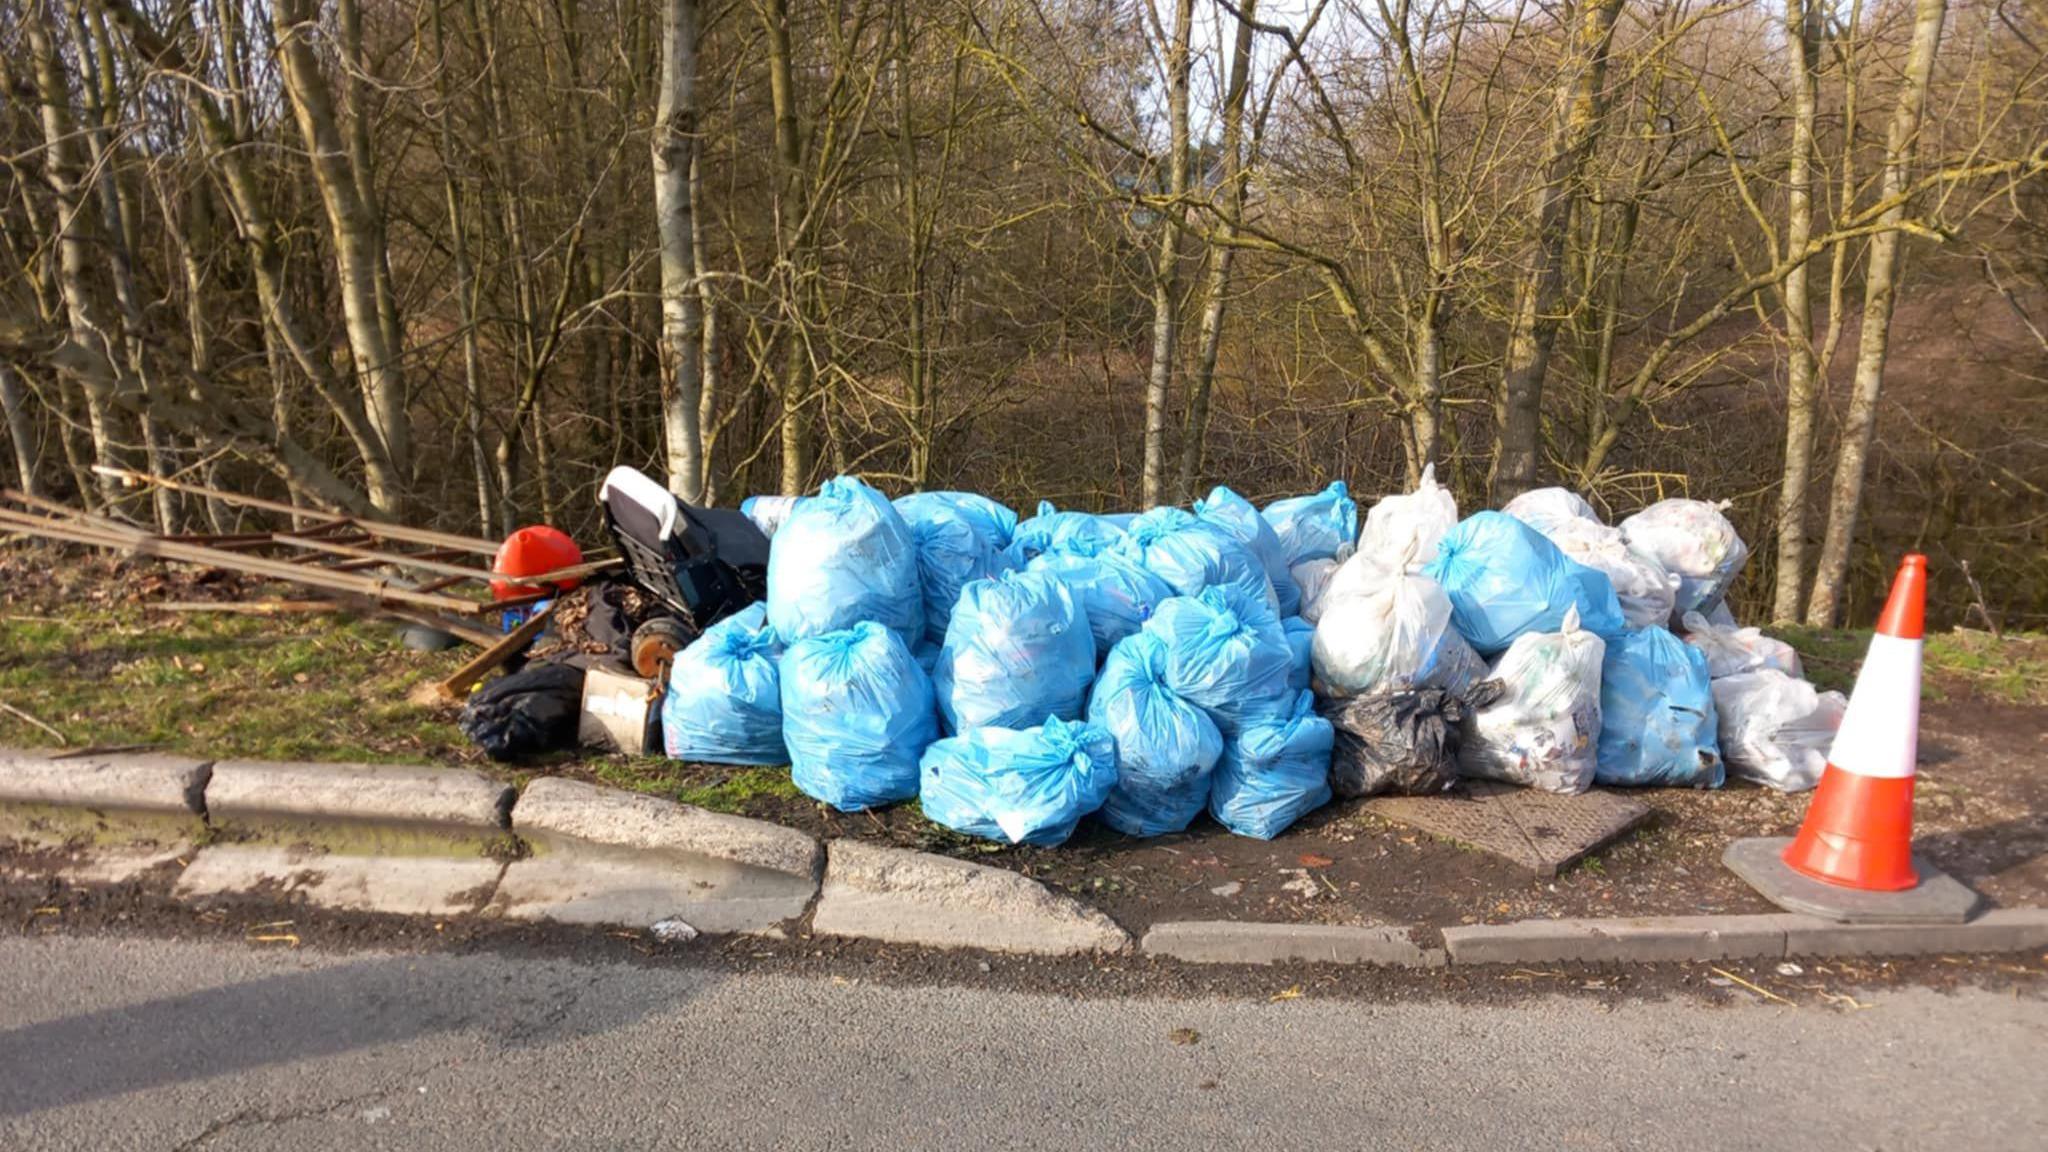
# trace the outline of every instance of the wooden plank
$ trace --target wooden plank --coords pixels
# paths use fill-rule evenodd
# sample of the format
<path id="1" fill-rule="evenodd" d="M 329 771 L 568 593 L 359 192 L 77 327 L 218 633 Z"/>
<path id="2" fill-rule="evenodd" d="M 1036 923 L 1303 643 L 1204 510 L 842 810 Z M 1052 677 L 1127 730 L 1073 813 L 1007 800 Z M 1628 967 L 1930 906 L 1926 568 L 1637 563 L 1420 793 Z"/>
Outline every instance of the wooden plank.
<path id="1" fill-rule="evenodd" d="M 388 523 L 317 509 L 308 509 L 258 497 L 224 491 L 186 482 L 103 465 L 93 465 L 93 471 L 133 484 L 161 486 L 172 490 L 243 506 L 301 518 L 309 517 L 352 525 L 379 538 L 456 549 L 472 554 L 495 555 L 501 542 Z"/>
<path id="2" fill-rule="evenodd" d="M 144 603 L 146 610 L 181 613 L 206 612 L 267 616 L 331 612 L 349 610 L 350 606 L 336 600 L 262 600 L 258 601 L 167 601 Z"/>
<path id="3" fill-rule="evenodd" d="M 458 702 L 465 700 L 473 688 L 488 674 L 528 647 L 544 628 L 552 611 L 544 608 L 494 645 L 477 655 L 438 685 L 438 692 L 445 701 Z"/>
<path id="4" fill-rule="evenodd" d="M 491 571 L 409 555 L 387 553 L 358 545 L 306 539 L 280 533 L 274 537 L 275 542 L 286 546 L 379 562 L 396 567 L 415 568 L 419 570 L 487 582 L 495 576 Z"/>

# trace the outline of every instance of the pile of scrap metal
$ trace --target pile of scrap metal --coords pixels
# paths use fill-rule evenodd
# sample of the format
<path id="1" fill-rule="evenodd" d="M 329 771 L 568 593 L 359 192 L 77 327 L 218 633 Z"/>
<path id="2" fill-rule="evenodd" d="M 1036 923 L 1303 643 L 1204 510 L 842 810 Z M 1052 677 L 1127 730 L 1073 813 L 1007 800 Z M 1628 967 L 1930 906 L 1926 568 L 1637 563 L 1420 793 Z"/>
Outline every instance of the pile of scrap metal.
<path id="1" fill-rule="evenodd" d="M 125 522 L 12 490 L 0 491 L 0 530 L 298 584 L 314 598 L 152 603 L 158 610 L 274 613 L 312 611 L 372 613 L 472 644 L 481 651 L 435 687 L 442 699 L 466 702 L 463 728 L 493 757 L 508 758 L 561 747 L 580 738 L 633 751 L 660 746 L 657 731 L 626 736 L 621 698 L 638 693 L 650 701 L 642 711 L 655 716 L 668 658 L 707 626 L 763 596 L 768 541 L 743 514 L 685 506 L 657 482 L 630 468 L 615 469 L 599 491 L 605 522 L 619 555 L 588 560 L 566 535 L 546 527 L 522 529 L 502 542 L 315 510 L 125 470 L 102 468 L 101 472 L 131 486 L 161 486 L 254 515 L 279 517 L 290 528 L 222 534 L 159 535 Z M 550 623 L 556 599 L 580 588 L 582 645 L 553 645 L 555 654 L 520 667 Z M 514 671 L 478 691 L 478 685 L 501 667 Z"/>

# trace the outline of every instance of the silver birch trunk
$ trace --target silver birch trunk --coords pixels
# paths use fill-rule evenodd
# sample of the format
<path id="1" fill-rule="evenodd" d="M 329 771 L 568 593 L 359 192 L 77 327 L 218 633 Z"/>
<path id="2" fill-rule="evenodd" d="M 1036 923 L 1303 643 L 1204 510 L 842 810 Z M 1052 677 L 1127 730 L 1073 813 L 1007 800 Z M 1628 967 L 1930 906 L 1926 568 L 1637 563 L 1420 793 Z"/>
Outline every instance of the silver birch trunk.
<path id="1" fill-rule="evenodd" d="M 696 133 L 697 0 L 664 0 L 662 7 L 662 51 L 660 88 L 651 144 L 660 263 L 665 371 L 661 390 L 665 452 L 670 490 L 685 501 L 700 502 L 704 485 L 701 415 L 703 317 L 698 283 L 690 174 L 693 140 Z"/>
<path id="2" fill-rule="evenodd" d="M 1176 306 L 1180 221 L 1185 209 L 1188 140 L 1190 51 L 1189 46 L 1193 0 L 1175 0 L 1173 27 L 1166 57 L 1168 96 L 1168 143 L 1163 168 L 1163 192 L 1168 200 L 1158 215 L 1159 239 L 1152 289 L 1154 315 L 1152 352 L 1146 391 L 1140 500 L 1147 510 L 1165 501 L 1165 436 L 1167 403 L 1171 392 L 1178 334 Z"/>
<path id="3" fill-rule="evenodd" d="M 1803 261 L 1788 274 L 1783 286 L 1787 352 L 1787 396 L 1786 443 L 1777 514 L 1776 576 L 1771 620 L 1776 624 L 1794 623 L 1799 617 L 1804 580 L 1806 516 L 1817 392 L 1816 361 L 1808 267 Z M 1785 246 L 1787 254 L 1802 250 L 1810 240 L 1813 219 L 1812 164 L 1817 98 L 1816 69 L 1822 31 L 1818 0 L 1785 0 L 1785 26 L 1794 102 L 1791 148 L 1787 171 L 1787 222 Z"/>

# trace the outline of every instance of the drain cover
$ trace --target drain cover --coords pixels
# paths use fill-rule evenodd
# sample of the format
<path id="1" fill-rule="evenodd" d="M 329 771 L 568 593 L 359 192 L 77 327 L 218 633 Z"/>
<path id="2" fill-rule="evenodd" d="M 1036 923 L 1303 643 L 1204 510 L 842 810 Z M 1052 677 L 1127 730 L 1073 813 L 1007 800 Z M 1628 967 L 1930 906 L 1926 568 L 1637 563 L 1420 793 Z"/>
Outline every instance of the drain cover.
<path id="1" fill-rule="evenodd" d="M 1543 878 L 1554 877 L 1560 869 L 1607 845 L 1650 816 L 1650 806 L 1617 793 L 1601 790 L 1566 796 L 1489 781 L 1467 781 L 1459 792 L 1427 797 L 1383 797 L 1369 801 L 1364 808 L 1378 816 L 1503 857 Z"/>

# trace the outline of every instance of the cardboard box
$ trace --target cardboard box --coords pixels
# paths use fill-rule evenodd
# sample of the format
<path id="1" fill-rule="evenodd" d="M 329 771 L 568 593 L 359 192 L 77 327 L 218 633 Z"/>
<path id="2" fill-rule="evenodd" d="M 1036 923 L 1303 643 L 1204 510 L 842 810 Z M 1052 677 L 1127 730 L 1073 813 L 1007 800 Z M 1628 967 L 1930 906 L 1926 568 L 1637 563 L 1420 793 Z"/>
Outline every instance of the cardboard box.
<path id="1" fill-rule="evenodd" d="M 578 729 L 578 741 L 583 746 L 641 755 L 662 753 L 663 747 L 658 723 L 663 689 L 659 682 L 634 676 L 630 672 L 605 665 L 595 665 L 586 672 Z"/>

